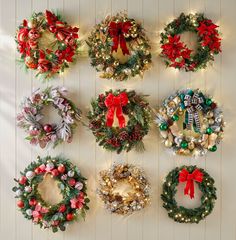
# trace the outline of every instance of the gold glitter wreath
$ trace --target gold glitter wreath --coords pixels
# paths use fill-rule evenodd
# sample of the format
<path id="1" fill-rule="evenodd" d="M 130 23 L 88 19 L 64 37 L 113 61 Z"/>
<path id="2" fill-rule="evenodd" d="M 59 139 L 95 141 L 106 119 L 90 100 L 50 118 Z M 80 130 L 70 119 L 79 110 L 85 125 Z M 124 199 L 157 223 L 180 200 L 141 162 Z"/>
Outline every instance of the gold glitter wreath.
<path id="1" fill-rule="evenodd" d="M 149 195 L 150 186 L 147 179 L 144 174 L 142 170 L 137 167 L 133 165 L 127 164 L 119 164 L 114 166 L 108 170 L 100 171 L 100 186 L 98 190 L 98 193 L 100 197 L 105 204 L 105 206 L 110 212 L 122 215 L 126 215 L 142 209 L 149 204 L 150 200 Z M 117 185 L 122 182 L 128 183 L 132 187 L 132 191 L 126 193 L 125 195 L 118 192 L 114 189 L 118 186 Z"/>

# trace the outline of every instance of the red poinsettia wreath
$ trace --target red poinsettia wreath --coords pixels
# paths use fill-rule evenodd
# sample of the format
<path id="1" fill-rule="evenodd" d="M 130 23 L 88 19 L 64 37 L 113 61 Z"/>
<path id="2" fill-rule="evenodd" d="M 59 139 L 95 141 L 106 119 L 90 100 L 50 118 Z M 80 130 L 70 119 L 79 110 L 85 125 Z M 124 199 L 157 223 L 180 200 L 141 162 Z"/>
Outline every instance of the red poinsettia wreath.
<path id="1" fill-rule="evenodd" d="M 219 37 L 218 26 L 213 23 L 212 20 L 205 18 L 203 14 L 192 14 L 186 15 L 182 13 L 178 18 L 174 20 L 166 26 L 165 30 L 161 35 L 161 48 L 162 50 L 161 55 L 165 60 L 166 65 L 172 67 L 183 70 L 188 71 L 196 71 L 206 67 L 208 62 L 214 60 L 214 55 L 221 52 L 221 38 Z M 180 40 L 180 34 L 187 31 L 193 32 L 197 34 L 199 44 L 195 54 L 193 50 L 188 48 L 185 43 Z"/>
<path id="2" fill-rule="evenodd" d="M 78 38 L 78 27 L 72 27 L 62 20 L 60 16 L 46 10 L 45 14 L 41 12 L 33 14 L 29 21 L 24 20 L 17 30 L 16 36 L 17 48 L 20 54 L 21 60 L 25 65 L 27 69 L 33 69 L 37 71 L 37 75 L 36 76 L 40 75 L 46 79 L 51 78 L 54 74 L 59 73 L 64 71 L 64 69 L 69 67 L 69 63 L 73 62 L 75 59 L 75 57 L 78 53 L 78 49 L 80 45 Z"/>

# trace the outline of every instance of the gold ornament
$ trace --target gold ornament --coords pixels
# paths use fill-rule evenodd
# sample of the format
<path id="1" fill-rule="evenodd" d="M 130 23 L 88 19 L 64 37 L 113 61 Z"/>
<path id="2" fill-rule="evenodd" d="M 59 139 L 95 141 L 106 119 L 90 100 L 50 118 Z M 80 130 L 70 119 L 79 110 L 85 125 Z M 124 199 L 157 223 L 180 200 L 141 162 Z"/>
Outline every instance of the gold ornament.
<path id="1" fill-rule="evenodd" d="M 165 141 L 165 146 L 169 148 L 172 146 L 173 142 L 168 139 Z"/>
<path id="2" fill-rule="evenodd" d="M 195 146 L 194 142 L 189 142 L 188 145 L 188 149 L 192 150 L 196 147 Z"/>
<path id="3" fill-rule="evenodd" d="M 116 68 L 119 64 L 119 61 L 115 60 L 113 64 Z"/>

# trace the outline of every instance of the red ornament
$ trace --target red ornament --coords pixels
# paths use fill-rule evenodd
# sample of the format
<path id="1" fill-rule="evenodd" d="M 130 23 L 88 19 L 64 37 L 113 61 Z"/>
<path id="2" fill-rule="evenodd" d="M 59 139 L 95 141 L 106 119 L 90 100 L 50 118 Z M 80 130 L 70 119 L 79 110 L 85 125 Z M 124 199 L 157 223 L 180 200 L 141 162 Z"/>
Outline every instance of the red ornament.
<path id="1" fill-rule="evenodd" d="M 50 124 L 46 124 L 46 126 L 45 124 L 43 128 L 45 132 L 50 133 L 52 130 L 53 129 L 51 125 Z"/>
<path id="2" fill-rule="evenodd" d="M 66 218 L 68 221 L 72 221 L 74 217 L 75 216 L 71 213 L 68 213 L 66 217 Z"/>
<path id="3" fill-rule="evenodd" d="M 22 200 L 18 200 L 20 201 L 17 201 L 17 205 L 19 208 L 23 208 L 24 206 L 24 202 Z"/>
<path id="4" fill-rule="evenodd" d="M 30 199 L 29 202 L 30 207 L 31 206 L 35 206 L 37 203 L 38 202 L 34 199 Z"/>
<path id="5" fill-rule="evenodd" d="M 65 166 L 62 164 L 61 163 L 58 167 L 58 171 L 61 173 L 64 173 L 65 171 Z"/>
<path id="6" fill-rule="evenodd" d="M 19 179 L 19 183 L 23 185 L 26 183 L 27 179 L 25 176 L 23 176 Z"/>
<path id="7" fill-rule="evenodd" d="M 66 211 L 66 206 L 64 204 L 60 206 L 58 210 L 58 212 L 62 213 Z"/>
<path id="8" fill-rule="evenodd" d="M 41 173 L 41 169 L 38 167 L 37 168 L 36 167 L 34 171 L 36 174 L 40 174 Z"/>
<path id="9" fill-rule="evenodd" d="M 70 186 L 74 186 L 76 182 L 74 178 L 70 178 L 72 179 L 69 179 L 68 183 Z"/>
<path id="10" fill-rule="evenodd" d="M 53 176 L 58 176 L 59 175 L 59 171 L 57 169 L 53 169 L 55 170 L 51 170 L 53 171 L 51 172 Z"/>

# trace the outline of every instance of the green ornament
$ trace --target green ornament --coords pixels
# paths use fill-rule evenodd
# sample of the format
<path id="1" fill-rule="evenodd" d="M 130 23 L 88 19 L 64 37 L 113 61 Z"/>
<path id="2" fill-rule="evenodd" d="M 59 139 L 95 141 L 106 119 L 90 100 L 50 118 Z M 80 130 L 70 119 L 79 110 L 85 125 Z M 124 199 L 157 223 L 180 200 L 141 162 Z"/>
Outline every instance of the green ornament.
<path id="1" fill-rule="evenodd" d="M 210 106 L 212 104 L 212 100 L 209 98 L 207 99 L 206 100 L 206 105 Z"/>
<path id="2" fill-rule="evenodd" d="M 179 120 L 179 116 L 175 114 L 174 116 L 173 114 L 172 120 L 174 121 L 178 121 Z"/>
<path id="3" fill-rule="evenodd" d="M 160 126 L 160 130 L 165 131 L 168 129 L 168 125 L 166 123 L 162 123 Z"/>
<path id="4" fill-rule="evenodd" d="M 206 133 L 208 134 L 212 134 L 213 132 L 212 127 L 211 129 L 210 127 L 206 129 Z"/>
<path id="5" fill-rule="evenodd" d="M 188 142 L 186 141 L 182 141 L 181 144 L 181 148 L 186 149 L 188 146 Z"/>
<path id="6" fill-rule="evenodd" d="M 184 101 L 185 94 L 181 93 L 179 96 L 182 101 Z"/>
<path id="7" fill-rule="evenodd" d="M 217 150 L 217 146 L 215 145 L 209 149 L 211 152 L 215 152 Z"/>

